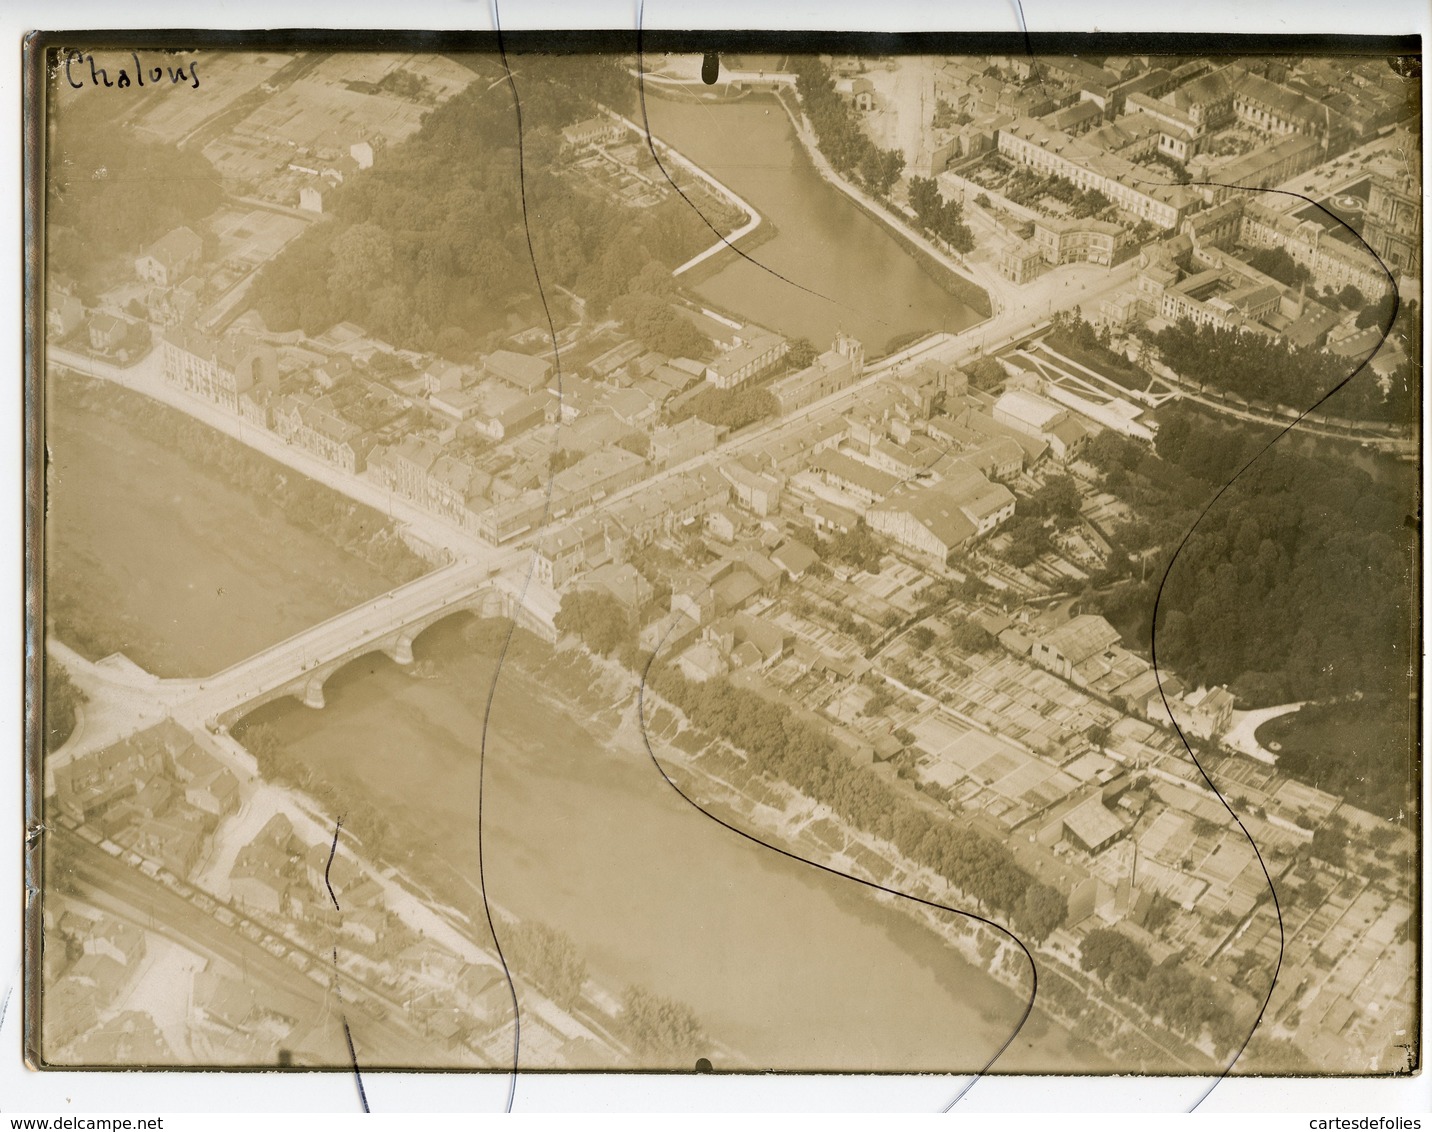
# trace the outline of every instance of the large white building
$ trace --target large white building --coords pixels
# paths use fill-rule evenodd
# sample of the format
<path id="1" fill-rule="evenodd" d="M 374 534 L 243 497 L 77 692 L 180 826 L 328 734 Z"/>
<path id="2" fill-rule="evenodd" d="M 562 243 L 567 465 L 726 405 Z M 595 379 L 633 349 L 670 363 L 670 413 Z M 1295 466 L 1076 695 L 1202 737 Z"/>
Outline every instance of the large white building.
<path id="1" fill-rule="evenodd" d="M 993 416 L 995 421 L 1029 436 L 1046 441 L 1055 458 L 1064 463 L 1073 458 L 1087 442 L 1088 433 L 1083 424 L 1066 409 L 1034 393 L 1021 389 L 1012 389 L 1001 395 L 994 405 Z"/>
<path id="2" fill-rule="evenodd" d="M 952 552 L 994 529 L 1014 514 L 1016 498 L 1004 485 L 991 483 L 976 469 L 958 466 L 937 484 L 927 485 L 910 482 L 899 487 L 881 502 L 867 509 L 864 519 L 872 529 L 889 537 L 904 548 L 943 564 Z"/>
<path id="3" fill-rule="evenodd" d="M 1166 172 L 1143 167 L 1116 155 L 1103 152 L 1097 146 L 1054 129 L 1035 119 L 1020 118 L 999 129 L 997 143 L 999 154 L 1046 175 L 1060 176 L 1084 190 L 1097 190 L 1122 209 L 1163 229 L 1176 228 L 1187 213 L 1196 209 L 1202 201 L 1193 190 L 1181 185 L 1162 183 L 1171 180 Z"/>
<path id="4" fill-rule="evenodd" d="M 789 350 L 789 343 L 779 335 L 763 332 L 755 335 L 748 341 L 742 341 L 707 365 L 704 376 L 706 381 L 719 389 L 731 389 L 768 372 L 784 358 Z"/>

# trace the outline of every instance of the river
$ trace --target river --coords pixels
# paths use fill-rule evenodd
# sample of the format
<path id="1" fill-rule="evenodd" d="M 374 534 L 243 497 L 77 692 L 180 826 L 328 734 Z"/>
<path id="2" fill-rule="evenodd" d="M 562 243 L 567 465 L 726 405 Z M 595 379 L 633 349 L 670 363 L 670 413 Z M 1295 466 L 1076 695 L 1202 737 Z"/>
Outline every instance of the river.
<path id="1" fill-rule="evenodd" d="M 598 983 L 615 996 L 634 982 L 691 1004 L 720 1048 L 741 1051 L 745 1068 L 967 1071 L 978 1067 L 1004 1041 L 1023 1007 L 1016 995 L 958 957 L 933 932 L 844 881 L 830 878 L 739 839 L 686 806 L 657 775 L 639 745 L 604 742 L 511 666 L 500 680 L 487 752 L 487 879 L 494 901 L 522 918 L 542 921 L 570 933 Z M 383 585 L 369 566 L 285 521 L 277 509 L 124 428 L 122 415 L 86 408 L 58 391 L 50 400 L 51 510 L 48 531 L 50 586 L 77 616 L 155 673 L 192 675 L 221 667 L 336 611 L 341 601 Z M 465 640 L 462 624 L 448 621 L 420 636 L 414 649 L 434 678 L 418 679 L 380 655 L 368 655 L 330 679 L 322 712 L 283 700 L 256 712 L 319 777 L 356 781 L 424 857 L 445 863 L 419 881 L 464 881 L 463 911 L 478 920 L 475 823 L 482 708 L 492 668 Z M 1085 1071 L 1108 1067 L 1098 1053 L 1037 1013 L 998 1065 L 1001 1070 Z"/>
<path id="2" fill-rule="evenodd" d="M 94 659 L 116 650 L 160 677 L 206 676 L 392 587 L 375 568 L 287 519 L 276 503 L 240 489 L 212 471 L 192 465 L 171 448 L 126 426 L 127 413 L 174 414 L 135 394 L 99 383 L 83 393 L 82 379 L 68 375 L 51 380 L 47 395 L 48 513 L 45 532 L 47 609 L 64 641 Z"/>
<path id="3" fill-rule="evenodd" d="M 802 147 L 787 114 L 773 96 L 760 95 L 733 102 L 691 102 L 665 98 L 648 89 L 646 103 L 652 133 L 715 176 L 759 211 L 765 223 L 749 239 L 749 260 L 728 249 L 694 271 L 694 291 L 717 308 L 794 337 L 805 337 L 824 350 L 840 327 L 863 342 L 870 358 L 888 353 L 891 344 L 923 333 L 964 330 L 981 317 L 947 292 L 931 272 L 938 270 L 904 248 L 888 230 L 819 176 Z"/>
<path id="4" fill-rule="evenodd" d="M 883 906 L 846 881 L 828 878 L 730 834 L 687 806 L 656 773 L 641 745 L 602 741 L 509 663 L 498 685 L 488 742 L 484 820 L 488 893 L 504 910 L 563 929 L 575 940 L 595 979 L 615 996 L 632 982 L 690 1004 L 711 1036 L 749 1059 L 726 1068 L 834 1070 L 972 1070 L 993 1054 L 1019 1016 L 1022 1003 L 901 911 Z M 419 679 L 380 655 L 366 657 L 329 680 L 321 713 L 287 700 L 268 705 L 250 718 L 270 725 L 287 749 L 322 776 L 355 778 L 384 803 L 390 819 L 474 886 L 478 884 L 475 832 L 482 713 L 490 682 L 491 660 L 476 654 L 460 623 L 448 620 L 417 638 L 414 655 L 437 676 Z M 1086 1071 L 1106 1063 L 1037 1014 L 1000 1064 L 1001 1069 Z M 475 896 L 465 911 L 481 919 Z"/>

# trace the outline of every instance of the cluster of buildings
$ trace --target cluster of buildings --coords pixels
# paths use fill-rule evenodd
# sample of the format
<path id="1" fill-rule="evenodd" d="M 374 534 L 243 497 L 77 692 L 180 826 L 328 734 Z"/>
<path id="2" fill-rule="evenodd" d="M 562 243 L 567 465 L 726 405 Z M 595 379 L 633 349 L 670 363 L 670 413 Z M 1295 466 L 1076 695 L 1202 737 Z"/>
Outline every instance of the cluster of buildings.
<path id="1" fill-rule="evenodd" d="M 263 88 L 265 97 L 257 100 L 223 130 L 205 141 L 202 153 L 226 179 L 244 185 L 250 194 L 280 205 L 318 215 L 329 209 L 333 191 L 360 169 L 370 167 L 384 151 L 419 130 L 423 116 L 472 82 L 476 74 L 459 62 L 438 56 L 374 55 L 352 61 L 335 56 L 319 61 L 295 81 L 270 82 Z M 171 132 L 166 113 L 150 111 L 144 124 L 161 138 Z"/>
<path id="2" fill-rule="evenodd" d="M 45 990 L 43 1021 L 46 1048 L 56 1052 L 70 1045 L 71 1060 L 80 1064 L 162 1064 L 172 1059 L 170 1047 L 148 1014 L 117 1009 L 124 990 L 132 983 L 146 954 L 145 932 L 113 916 L 70 906 L 67 901 L 48 899 L 44 908 L 44 946 L 41 958 Z M 112 1015 L 102 1034 L 91 1034 L 97 1020 L 107 1014 Z"/>
<path id="3" fill-rule="evenodd" d="M 977 60 L 948 60 L 934 76 L 937 101 L 958 114 L 957 134 L 935 126 L 934 165 L 946 195 L 981 203 L 1007 233 L 997 264 L 1012 281 L 1025 283 L 1049 265 L 1071 262 L 1113 263 L 1130 254 L 1141 232 L 1187 230 L 1190 224 L 1232 227 L 1234 240 L 1250 247 L 1283 246 L 1323 284 L 1338 289 L 1349 281 L 1371 295 L 1385 287 L 1385 279 L 1359 243 L 1296 198 L 1268 198 L 1243 191 L 1280 185 L 1386 133 L 1408 117 L 1409 107 L 1401 79 L 1376 61 L 1357 60 L 1343 73 L 1329 76 L 1325 63 L 1244 59 L 1219 65 L 1204 59 L 1165 69 L 1157 57 L 1113 57 L 1102 66 L 1087 59 L 1020 61 L 997 57 L 980 73 Z M 1365 215 L 1372 248 L 1399 273 L 1414 265 L 1420 206 L 1415 188 L 1394 177 L 1376 176 Z M 1081 192 L 1099 192 L 1111 206 L 1093 216 L 1071 215 L 1068 206 L 1049 194 L 1019 203 L 1008 197 L 1011 167 L 1067 182 Z"/>
<path id="4" fill-rule="evenodd" d="M 381 889 L 345 856 L 334 855 L 330 866 L 328 845 L 308 844 L 298 837 L 288 817 L 278 812 L 236 854 L 228 874 L 228 895 L 234 904 L 255 915 L 316 926 L 335 926 L 359 945 L 373 946 L 384 942 L 389 929 L 389 917 L 380 905 Z"/>
<path id="5" fill-rule="evenodd" d="M 300 838 L 288 817 L 279 811 L 237 847 L 219 844 L 220 823 L 237 813 L 240 797 L 238 779 L 176 722 L 167 720 L 103 749 L 81 755 L 55 770 L 53 803 L 68 829 L 192 903 L 195 917 L 212 917 L 243 946 L 254 945 L 292 965 L 326 994 L 340 973 L 322 959 L 341 940 L 340 976 L 353 982 L 350 999 L 371 994 L 404 1007 L 403 1025 L 462 1063 L 490 1056 L 511 1011 L 506 983 L 496 965 L 470 963 L 440 943 L 424 938 L 390 909 L 386 891 L 355 857 Z M 64 1064 L 145 1065 L 201 1057 L 222 1063 L 271 1064 L 282 1047 L 299 1063 L 326 1063 L 325 1036 L 312 1028 L 313 1004 L 293 987 L 253 981 L 228 962 L 189 953 L 166 939 L 162 945 L 184 987 L 165 988 L 187 1004 L 177 1012 L 137 985 L 152 941 L 145 929 L 53 893 L 45 904 L 46 1055 Z"/>
<path id="6" fill-rule="evenodd" d="M 337 152 L 326 147 L 297 156 L 287 164 L 287 170 L 300 175 L 297 194 L 297 205 L 300 210 L 320 215 L 326 212 L 333 192 L 348 177 L 373 165 L 375 154 L 381 154 L 386 147 L 386 138 L 380 134 L 370 138 L 362 138 L 350 144 L 346 152 Z"/>
<path id="7" fill-rule="evenodd" d="M 305 841 L 285 814 L 276 812 L 235 855 L 226 879 L 230 906 L 288 938 L 303 941 L 316 953 L 324 954 L 338 939 L 344 976 L 364 984 L 370 991 L 402 1006 L 405 1024 L 444 1051 L 465 1058 L 489 1053 L 497 1029 L 510 1018 L 511 1006 L 506 983 L 496 965 L 470 963 L 442 944 L 423 937 L 389 909 L 385 890 L 357 859 L 328 845 Z M 261 997 L 245 997 L 231 987 L 210 1001 L 226 1001 L 252 1019 L 251 1011 L 272 1009 Z M 311 973 L 320 980 L 331 975 L 317 967 Z"/>
<path id="8" fill-rule="evenodd" d="M 1088 930 L 1113 927 L 1143 947 L 1156 963 L 1172 955 L 1219 976 L 1221 997 L 1237 1019 L 1253 1020 L 1278 954 L 1277 925 L 1269 909 L 1264 862 L 1277 880 L 1287 932 L 1285 962 L 1268 1018 L 1269 1032 L 1296 1042 L 1314 1064 L 1335 1062 L 1383 1071 L 1398 1066 L 1397 1027 L 1411 1024 L 1416 1000 L 1410 906 L 1403 877 L 1375 862 L 1410 858 L 1412 835 L 1252 759 L 1205 749 L 1201 757 L 1263 853 L 1262 864 L 1220 801 L 1212 795 L 1172 728 L 1149 663 L 1119 645 L 1119 634 L 1105 620 L 1060 606 L 1017 621 L 976 607 L 920 622 L 946 641 L 951 623 L 967 617 L 998 638 L 976 656 L 904 641 L 882 656 L 880 669 L 929 694 L 919 700 L 897 696 L 875 725 L 905 737 L 888 751 L 872 743 L 873 759 L 906 760 L 924 788 L 1009 844 L 1023 868 L 1066 893 L 1069 915 L 1047 945 L 1073 958 Z M 1176 677 L 1163 673 L 1164 695 L 1185 734 L 1214 741 L 1228 728 L 1234 700 L 1225 688 L 1186 690 Z M 828 698 L 826 711 L 837 715 L 846 693 L 799 685 L 806 702 Z M 1341 830 L 1336 854 L 1314 848 L 1314 832 L 1326 824 Z"/>
<path id="9" fill-rule="evenodd" d="M 970 391 L 967 376 L 957 368 L 928 362 L 889 375 L 847 406 L 789 422 L 766 435 L 672 476 L 653 480 L 602 512 L 555 526 L 538 539 L 535 579 L 557 593 L 597 589 L 613 597 L 640 631 L 640 645 L 670 655 L 692 679 L 703 680 L 741 667 L 766 672 L 785 662 L 839 666 L 843 649 L 771 624 L 767 612 L 804 584 L 818 565 L 848 578 L 854 571 L 829 559 L 821 543 L 865 529 L 908 562 L 915 575 L 945 576 L 950 558 L 994 532 L 1014 514 L 1018 500 L 1008 485 L 1045 460 L 1050 467 L 1076 459 L 1089 433 L 1067 409 L 1027 390 L 1014 390 L 995 398 Z M 647 552 L 653 542 L 671 548 L 665 557 Z M 671 594 L 663 608 L 652 604 L 658 590 Z M 854 353 L 859 344 L 841 336 L 836 343 Z"/>
<path id="10" fill-rule="evenodd" d="M 206 850 L 216 825 L 238 806 L 239 792 L 237 778 L 214 757 L 197 745 L 191 734 L 170 719 L 111 746 L 73 759 L 54 771 L 55 800 L 61 813 L 77 824 L 89 826 L 104 838 L 181 877 L 189 875 Z"/>
<path id="11" fill-rule="evenodd" d="M 1164 672 L 1161 685 L 1149 661 L 1121 645 L 1121 633 L 1102 617 L 1084 613 L 1032 637 L 1013 625 L 999 634 L 1002 645 L 1019 655 L 1028 654 L 1033 662 L 1073 684 L 1123 708 L 1127 712 L 1168 726 L 1172 718 L 1185 733 L 1209 740 L 1220 738 L 1230 725 L 1235 699 L 1225 687 L 1202 688 L 1186 692 L 1178 676 Z"/>
<path id="12" fill-rule="evenodd" d="M 131 356 L 130 343 L 138 323 L 111 311 L 87 309 L 75 293 L 72 284 L 52 281 L 46 296 L 46 332 L 50 341 L 61 344 L 77 340 L 82 329 L 89 349 L 103 357 L 126 361 Z M 141 331 L 141 337 L 147 347 L 148 339 Z"/>
<path id="13" fill-rule="evenodd" d="M 365 336 L 359 328 L 342 323 L 317 340 L 272 343 L 242 329 L 215 336 L 183 323 L 162 333 L 159 355 L 164 378 L 349 474 L 363 475 L 398 497 L 494 543 L 505 541 L 711 452 L 728 430 L 680 411 L 683 404 L 707 389 L 735 389 L 778 372 L 790 348 L 786 339 L 757 327 L 732 325 L 680 308 L 718 338 L 719 353 L 710 363 L 668 357 L 601 328 L 590 340 L 565 341 L 561 372 L 545 356 L 502 347 L 466 364 L 399 351 Z M 847 387 L 863 372 L 861 344 L 843 335 L 809 366 L 768 385 L 783 411 Z M 684 513 L 712 497 L 707 488 L 682 495 L 690 476 L 678 476 L 645 505 L 625 508 L 624 519 L 642 537 L 672 513 Z"/>

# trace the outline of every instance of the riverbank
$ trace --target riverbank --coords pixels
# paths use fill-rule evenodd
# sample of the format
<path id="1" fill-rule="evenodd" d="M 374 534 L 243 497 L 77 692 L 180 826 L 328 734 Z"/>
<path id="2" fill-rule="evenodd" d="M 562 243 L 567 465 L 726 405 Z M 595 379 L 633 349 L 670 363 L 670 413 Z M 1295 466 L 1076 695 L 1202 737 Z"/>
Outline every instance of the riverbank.
<path id="1" fill-rule="evenodd" d="M 920 900 L 968 907 L 976 903 L 931 871 L 906 859 L 892 846 L 866 834 L 787 785 L 755 775 L 748 766 L 745 753 L 689 724 L 679 710 L 642 683 L 639 695 L 632 673 L 613 661 L 601 661 L 577 647 L 568 647 L 544 665 L 533 652 L 516 661 L 527 675 L 542 678 L 542 697 L 580 725 L 589 710 L 603 709 L 603 726 L 611 729 L 607 741 L 647 753 L 702 815 L 727 824 L 726 835 L 761 840 L 803 861 L 855 915 L 880 922 L 908 951 L 937 970 L 966 996 L 985 979 L 997 983 L 1004 993 L 974 993 L 984 1023 L 1014 1026 L 1025 1007 L 1032 987 L 1029 961 L 1007 936 L 977 919 L 942 911 Z M 1048 1003 L 1038 1002 L 993 1072 L 1055 1072 L 1046 1057 L 1055 1045 L 1083 1071 L 1116 1068 L 1101 1049 L 1075 1034 L 1087 1005 L 1051 953 L 1040 955 L 1040 984 L 1048 990 Z M 1127 1057 L 1121 1065 L 1143 1065 L 1149 1049 L 1112 1042 Z M 821 865 L 846 876 L 833 878 Z M 852 876 L 888 890 L 877 891 Z"/>
<path id="2" fill-rule="evenodd" d="M 872 899 L 912 926 L 947 963 L 955 956 L 973 974 L 995 980 L 1012 996 L 1006 1005 L 1023 1012 L 1033 988 L 1029 959 L 1007 936 L 979 919 L 945 911 L 930 904 L 991 910 L 929 869 L 905 858 L 892 844 L 868 835 L 787 785 L 755 775 L 746 764 L 746 754 L 689 726 L 676 708 L 645 689 L 649 718 L 660 721 L 665 740 L 641 726 L 641 738 L 663 770 L 708 816 L 812 864 L 892 890 L 875 893 Z M 1156 1072 L 1191 1072 L 1201 1067 L 1201 1054 L 1170 1034 L 1151 1033 L 1133 1021 L 1124 1006 L 1107 1002 L 1078 970 L 1073 957 L 1056 946 L 1034 947 L 1039 987 L 1029 1015 L 991 1072 L 1085 1072 L 1117 1069 Z M 1075 1061 L 1074 1069 L 1043 1060 L 1053 1042 Z M 852 899 L 870 895 L 871 889 L 852 885 L 844 891 Z M 987 1023 L 995 1018 L 983 1007 L 980 1014 Z"/>
<path id="3" fill-rule="evenodd" d="M 780 104 L 790 120 L 796 136 L 817 174 L 852 200 L 864 213 L 883 225 L 889 232 L 926 270 L 930 277 L 947 289 L 952 296 L 981 316 L 980 322 L 993 318 L 994 310 L 990 294 L 978 281 L 963 273 L 951 258 L 881 204 L 837 173 L 820 151 L 803 115 L 788 104 L 783 92 L 775 92 L 772 96 Z"/>
<path id="4" fill-rule="evenodd" d="M 646 137 L 653 149 L 663 151 L 667 159 L 703 183 L 731 206 L 742 211 L 748 218 L 745 223 L 728 234 L 721 235 L 715 243 L 672 270 L 672 277 L 679 277 L 755 231 L 762 225 L 763 219 L 760 213 L 731 189 L 674 148 L 632 120 L 608 108 L 604 108 L 608 115 L 638 135 Z M 665 170 L 667 177 L 671 177 L 670 170 Z"/>
<path id="5" fill-rule="evenodd" d="M 413 647 L 437 678 L 418 679 L 379 656 L 334 675 L 324 690 L 329 704 L 320 714 L 293 703 L 268 705 L 253 717 L 270 723 L 289 755 L 323 780 L 341 780 L 376 801 L 420 858 L 405 866 L 443 903 L 481 917 L 474 899 L 478 886 L 522 921 L 545 923 L 569 934 L 588 963 L 594 985 L 617 989 L 634 982 L 689 1005 L 729 1059 L 716 1062 L 726 1070 L 945 1072 L 976 1069 L 1008 1038 L 1024 1002 L 907 913 L 731 834 L 691 808 L 661 779 L 631 729 L 631 675 L 604 671 L 578 649 L 552 647 L 518 632 L 487 714 L 499 622 L 448 621 L 426 632 Z M 1104 1065 L 1094 1051 L 1071 1047 L 1068 1031 L 1030 1027 L 1000 1063 L 1008 1071 L 1082 1071 Z M 474 819 L 480 797 L 483 805 L 485 878 L 478 878 Z M 358 812 L 344 819 L 345 836 L 366 838 Z M 772 809 L 788 805 L 772 787 Z M 828 828 L 816 820 L 810 837 Z"/>
<path id="6" fill-rule="evenodd" d="M 168 407 L 113 384 L 68 373 L 52 375 L 47 390 L 50 465 L 47 474 L 46 619 L 56 633 L 92 661 L 121 651 L 146 670 L 163 677 L 209 674 L 427 571 L 428 565 L 404 545 L 388 518 L 352 502 Z"/>
<path id="7" fill-rule="evenodd" d="M 788 338 L 806 338 L 822 350 L 842 331 L 864 343 L 867 358 L 888 354 L 890 342 L 937 332 L 958 333 L 981 321 L 984 300 L 950 278 L 933 260 L 912 254 L 888 226 L 818 172 L 782 107 L 767 93 L 715 104 L 672 99 L 652 90 L 646 102 L 651 131 L 749 201 L 775 230 L 755 255 L 719 255 L 710 260 L 696 281 L 685 275 L 680 282 L 697 290 L 704 304 L 739 313 L 741 320 L 768 327 Z M 958 296 L 967 295 L 982 311 L 971 309 Z"/>

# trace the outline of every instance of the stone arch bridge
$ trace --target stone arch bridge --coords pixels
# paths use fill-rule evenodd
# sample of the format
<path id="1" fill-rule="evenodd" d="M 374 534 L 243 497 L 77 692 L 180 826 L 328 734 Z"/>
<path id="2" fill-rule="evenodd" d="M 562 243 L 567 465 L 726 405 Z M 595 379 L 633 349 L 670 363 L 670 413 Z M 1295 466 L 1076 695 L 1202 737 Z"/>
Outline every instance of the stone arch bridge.
<path id="1" fill-rule="evenodd" d="M 402 666 L 413 662 L 413 643 L 426 628 L 456 615 L 509 618 L 547 640 L 556 639 L 552 625 L 518 600 L 518 584 L 495 576 L 496 571 L 463 565 L 441 569 L 326 621 L 197 683 L 196 693 L 185 706 L 185 714 L 210 726 L 229 726 L 262 705 L 289 695 L 314 708 L 324 707 L 323 687 L 333 674 L 363 656 L 380 652 Z"/>

